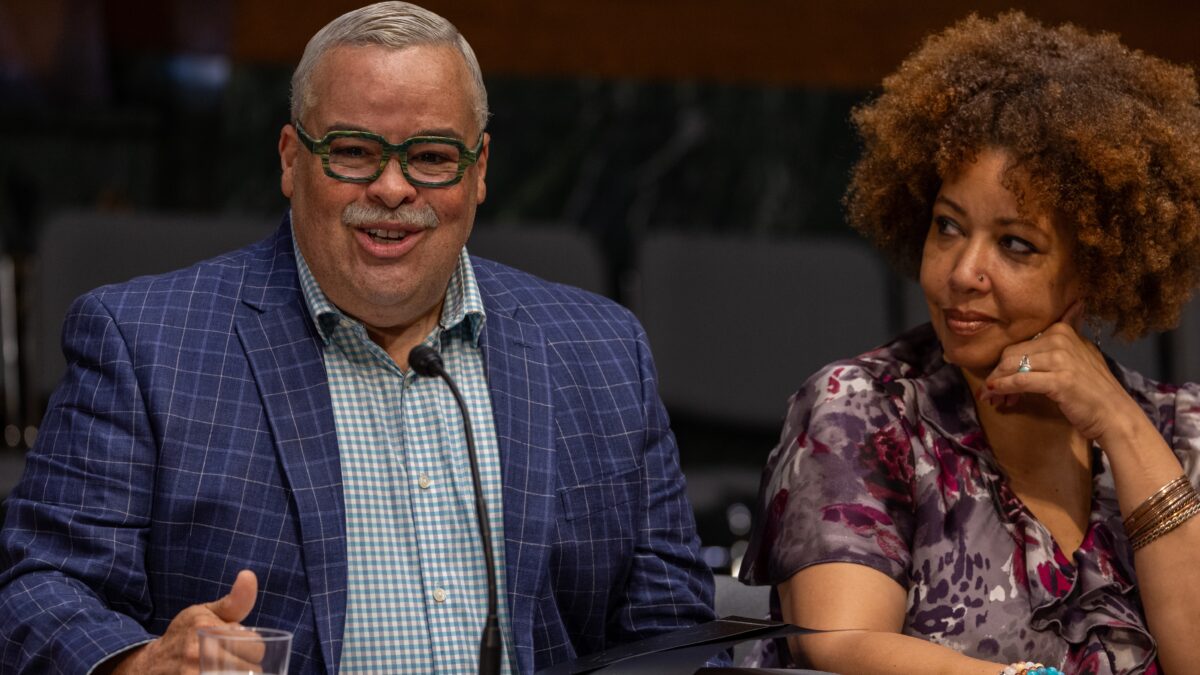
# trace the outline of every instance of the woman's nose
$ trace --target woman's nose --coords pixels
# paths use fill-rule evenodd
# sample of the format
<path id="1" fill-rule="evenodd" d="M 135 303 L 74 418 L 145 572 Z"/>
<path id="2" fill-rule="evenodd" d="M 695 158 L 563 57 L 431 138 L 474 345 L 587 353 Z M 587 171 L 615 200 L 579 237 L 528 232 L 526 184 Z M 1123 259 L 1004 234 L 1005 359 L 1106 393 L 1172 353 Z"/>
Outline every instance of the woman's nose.
<path id="1" fill-rule="evenodd" d="M 967 247 L 956 260 L 954 267 L 951 272 L 951 281 L 956 290 L 965 291 L 983 291 L 987 289 L 990 283 L 990 278 L 985 254 L 971 247 Z"/>

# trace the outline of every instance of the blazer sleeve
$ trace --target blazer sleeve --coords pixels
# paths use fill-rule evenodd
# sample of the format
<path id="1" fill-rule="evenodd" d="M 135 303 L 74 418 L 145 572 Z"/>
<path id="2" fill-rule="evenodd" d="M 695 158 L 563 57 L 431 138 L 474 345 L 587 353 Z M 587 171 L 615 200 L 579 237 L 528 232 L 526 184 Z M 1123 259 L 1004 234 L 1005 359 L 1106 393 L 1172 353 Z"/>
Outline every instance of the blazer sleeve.
<path id="1" fill-rule="evenodd" d="M 686 485 L 679 463 L 678 448 L 663 404 L 657 392 L 657 378 L 646 334 L 638 324 L 637 357 L 641 378 L 645 449 L 642 477 L 646 497 L 641 515 L 628 586 L 620 598 L 620 605 L 610 617 L 616 617 L 616 626 L 610 625 L 610 643 L 627 642 L 714 619 L 712 573 L 700 557 L 693 512 L 686 496 Z"/>
<path id="2" fill-rule="evenodd" d="M 25 472 L 8 501 L 6 521 L 0 535 L 0 671 L 7 673 L 86 673 L 108 656 L 153 638 L 141 625 L 151 611 L 144 564 L 156 459 L 153 437 L 127 344 L 109 310 L 94 295 L 79 298 L 68 312 L 63 328 L 63 348 L 69 368 L 52 398 L 33 449 L 28 454 Z"/>

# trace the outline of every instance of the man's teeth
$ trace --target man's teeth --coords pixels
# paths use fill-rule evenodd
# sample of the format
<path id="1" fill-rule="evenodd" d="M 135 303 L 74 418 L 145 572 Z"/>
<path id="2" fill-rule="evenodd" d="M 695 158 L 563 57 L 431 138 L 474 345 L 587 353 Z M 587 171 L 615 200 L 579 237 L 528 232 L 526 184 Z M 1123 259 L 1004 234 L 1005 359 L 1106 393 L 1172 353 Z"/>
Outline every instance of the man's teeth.
<path id="1" fill-rule="evenodd" d="M 397 231 L 378 229 L 368 229 L 367 233 L 374 238 L 395 241 L 403 240 L 408 233 L 404 231 Z"/>

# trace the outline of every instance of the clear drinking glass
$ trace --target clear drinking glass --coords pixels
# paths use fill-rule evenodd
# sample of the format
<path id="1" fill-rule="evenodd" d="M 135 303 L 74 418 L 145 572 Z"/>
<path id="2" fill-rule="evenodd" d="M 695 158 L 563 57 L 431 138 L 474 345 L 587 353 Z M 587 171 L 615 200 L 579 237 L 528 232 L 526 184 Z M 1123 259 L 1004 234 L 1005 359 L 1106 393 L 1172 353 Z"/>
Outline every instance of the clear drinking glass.
<path id="1" fill-rule="evenodd" d="M 203 627 L 198 629 L 200 653 L 200 675 L 287 675 L 293 634 L 287 631 L 267 628 L 225 627 Z"/>

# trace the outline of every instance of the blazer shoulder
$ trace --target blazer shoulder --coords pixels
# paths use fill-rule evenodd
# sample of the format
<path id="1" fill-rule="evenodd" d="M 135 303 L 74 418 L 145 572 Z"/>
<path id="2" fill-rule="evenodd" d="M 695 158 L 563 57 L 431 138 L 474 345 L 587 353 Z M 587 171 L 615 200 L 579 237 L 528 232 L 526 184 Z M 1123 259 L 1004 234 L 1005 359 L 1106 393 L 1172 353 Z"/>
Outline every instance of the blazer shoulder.
<path id="1" fill-rule="evenodd" d="M 584 327 L 598 322 L 615 326 L 624 326 L 635 334 L 642 332 L 640 324 L 630 310 L 611 299 L 576 287 L 550 281 L 494 261 L 470 256 L 484 302 L 489 312 L 495 308 L 516 314 L 524 312 L 532 322 L 545 326 Z"/>
<path id="2" fill-rule="evenodd" d="M 153 314 L 161 319 L 170 314 L 221 311 L 232 312 L 239 303 L 259 304 L 281 291 L 300 291 L 289 229 L 285 224 L 279 230 L 256 243 L 197 262 L 187 267 L 163 273 L 143 276 L 93 289 L 84 296 L 101 303 L 119 320 L 130 317 L 130 313 L 148 320 L 146 309 L 156 309 Z"/>

